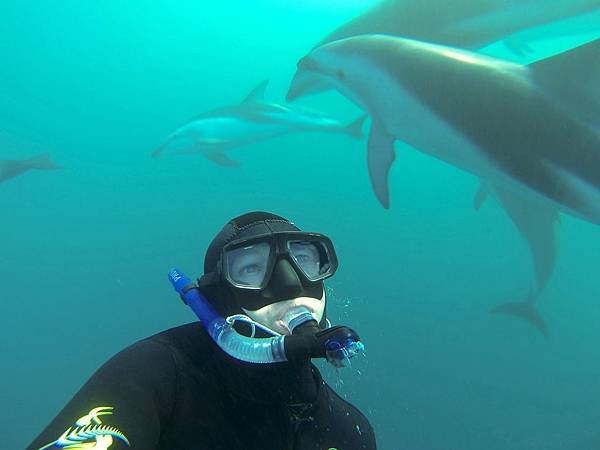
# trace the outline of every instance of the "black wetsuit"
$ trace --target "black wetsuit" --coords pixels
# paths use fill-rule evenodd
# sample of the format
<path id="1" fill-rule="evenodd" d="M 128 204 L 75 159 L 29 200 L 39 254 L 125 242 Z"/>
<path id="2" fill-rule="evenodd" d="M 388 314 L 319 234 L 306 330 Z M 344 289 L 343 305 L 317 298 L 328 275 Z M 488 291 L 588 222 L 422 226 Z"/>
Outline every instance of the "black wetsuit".
<path id="1" fill-rule="evenodd" d="M 322 379 L 316 367 L 309 363 L 293 366 L 288 363 L 264 365 L 246 364 L 231 358 L 218 348 L 197 322 L 169 330 L 138 342 L 117 354 L 99 369 L 33 443 L 27 449 L 62 449 L 53 443 L 71 427 L 66 443 L 105 441 L 103 449 L 172 450 L 376 450 L 374 433 L 367 419 L 354 407 L 339 397 Z"/>

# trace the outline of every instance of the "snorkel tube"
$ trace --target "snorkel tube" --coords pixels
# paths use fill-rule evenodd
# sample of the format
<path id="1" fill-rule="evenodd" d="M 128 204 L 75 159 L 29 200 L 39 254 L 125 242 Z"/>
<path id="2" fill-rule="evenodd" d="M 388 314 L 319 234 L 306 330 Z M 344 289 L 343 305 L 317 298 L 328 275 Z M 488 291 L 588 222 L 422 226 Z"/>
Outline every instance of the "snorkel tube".
<path id="1" fill-rule="evenodd" d="M 294 317 L 290 323 L 293 334 L 284 336 L 280 335 L 267 338 L 258 338 L 243 336 L 235 330 L 232 323 L 221 317 L 195 284 L 178 269 L 174 268 L 168 274 L 169 280 L 183 301 L 194 311 L 200 322 L 214 342 L 226 353 L 239 360 L 251 363 L 272 363 L 292 361 L 304 358 L 323 357 L 336 367 L 343 367 L 349 363 L 349 359 L 360 353 L 364 352 L 364 346 L 355 332 L 346 327 L 333 327 L 320 332 L 313 317 L 307 310 Z"/>

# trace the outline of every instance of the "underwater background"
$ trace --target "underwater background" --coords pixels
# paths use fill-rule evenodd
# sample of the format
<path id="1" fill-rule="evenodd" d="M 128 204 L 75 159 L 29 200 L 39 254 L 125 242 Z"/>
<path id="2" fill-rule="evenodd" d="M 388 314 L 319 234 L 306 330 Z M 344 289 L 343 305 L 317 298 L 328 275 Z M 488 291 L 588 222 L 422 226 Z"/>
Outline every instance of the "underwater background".
<path id="1" fill-rule="evenodd" d="M 219 167 L 197 154 L 152 160 L 150 153 L 175 129 L 203 111 L 240 102 L 261 80 L 270 79 L 265 98 L 282 103 L 298 60 L 327 34 L 374 3 L 367 1 L 270 0 L 206 2 L 180 1 L 83 2 L 72 1 L 4 2 L 0 11 L 0 159 L 22 159 L 47 151 L 64 170 L 27 173 L 0 185 L 0 299 L 1 449 L 23 449 L 48 423 L 98 366 L 119 350 L 141 338 L 195 319 L 172 291 L 165 274 L 175 264 L 190 274 L 201 275 L 205 247 L 226 221 L 251 209 L 270 211 L 293 220 L 301 229 L 325 233 L 334 240 L 341 268 L 329 282 L 329 318 L 357 329 L 367 346 L 367 357 L 339 373 L 323 368 L 332 385 L 366 414 L 375 429 L 379 449 L 474 450 L 579 450 L 600 448 L 600 228 L 567 215 L 561 215 L 559 256 L 555 272 L 538 305 L 550 329 L 547 338 L 523 321 L 488 313 L 496 305 L 526 297 L 533 277 L 530 258 L 522 237 L 496 202 L 490 201 L 478 212 L 472 207 L 478 179 L 419 152 L 400 148 L 390 175 L 391 209 L 383 209 L 372 194 L 366 164 L 365 142 L 339 134 L 313 133 L 290 134 L 229 152 L 242 165 L 237 169 Z M 546 38 L 535 41 L 529 59 L 520 59 L 499 42 L 486 47 L 486 53 L 524 63 L 558 53 L 600 35 L 600 16 L 591 14 L 589 34 L 554 39 L 550 27 Z M 337 93 L 327 93 L 299 101 L 348 123 L 363 113 Z"/>

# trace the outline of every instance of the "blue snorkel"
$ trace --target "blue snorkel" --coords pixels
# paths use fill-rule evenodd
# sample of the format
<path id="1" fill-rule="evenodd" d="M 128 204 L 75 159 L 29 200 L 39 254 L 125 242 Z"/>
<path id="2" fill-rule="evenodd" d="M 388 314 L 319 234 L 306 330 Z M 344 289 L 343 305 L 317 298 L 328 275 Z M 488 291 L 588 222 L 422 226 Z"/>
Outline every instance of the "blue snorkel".
<path id="1" fill-rule="evenodd" d="M 347 327 L 334 327 L 315 333 L 308 333 L 276 336 L 265 338 L 258 338 L 243 336 L 235 330 L 232 323 L 220 316 L 194 283 L 180 271 L 174 268 L 168 274 L 169 280 L 180 297 L 194 312 L 202 325 L 216 344 L 226 353 L 239 360 L 252 363 L 273 363 L 291 361 L 303 358 L 323 357 L 336 367 L 344 367 L 349 363 L 349 359 L 364 351 L 364 346 L 355 332 Z M 300 329 L 303 325 L 315 320 L 307 311 L 294 318 L 292 329 Z"/>

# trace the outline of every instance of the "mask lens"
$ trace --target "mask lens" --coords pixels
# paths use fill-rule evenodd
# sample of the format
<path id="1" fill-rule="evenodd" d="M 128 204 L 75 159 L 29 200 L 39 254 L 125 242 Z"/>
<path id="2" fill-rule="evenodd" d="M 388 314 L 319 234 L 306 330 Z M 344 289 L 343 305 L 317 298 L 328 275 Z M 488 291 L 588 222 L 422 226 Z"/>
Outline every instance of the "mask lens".
<path id="1" fill-rule="evenodd" d="M 260 288 L 264 282 L 268 268 L 271 251 L 271 246 L 265 242 L 239 247 L 227 251 L 226 256 L 226 266 L 228 273 L 228 277 L 233 284 L 239 287 L 256 288 Z"/>
<path id="2" fill-rule="evenodd" d="M 297 265 L 304 273 L 309 280 L 314 281 L 322 279 L 329 275 L 331 271 L 331 267 L 329 255 L 327 248 L 322 242 L 305 240 L 297 240 L 293 241 L 288 241 L 288 249 L 289 253 Z"/>

